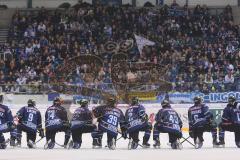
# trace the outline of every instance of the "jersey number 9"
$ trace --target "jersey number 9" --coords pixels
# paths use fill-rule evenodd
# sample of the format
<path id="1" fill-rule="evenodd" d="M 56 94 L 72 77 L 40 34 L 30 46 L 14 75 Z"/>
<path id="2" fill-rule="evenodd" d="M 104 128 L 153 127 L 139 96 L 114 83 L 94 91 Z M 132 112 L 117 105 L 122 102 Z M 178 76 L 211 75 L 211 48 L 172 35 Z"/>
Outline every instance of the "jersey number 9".
<path id="1" fill-rule="evenodd" d="M 29 113 L 28 117 L 28 121 L 31 122 L 33 121 L 33 115 L 34 117 L 33 113 Z"/>

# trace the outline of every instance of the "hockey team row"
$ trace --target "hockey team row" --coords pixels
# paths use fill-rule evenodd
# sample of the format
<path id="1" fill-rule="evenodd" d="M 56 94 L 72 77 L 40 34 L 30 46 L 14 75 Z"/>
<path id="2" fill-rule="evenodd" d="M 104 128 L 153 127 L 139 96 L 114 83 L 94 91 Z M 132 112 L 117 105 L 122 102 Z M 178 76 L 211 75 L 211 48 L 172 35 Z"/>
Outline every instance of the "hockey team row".
<path id="1" fill-rule="evenodd" d="M 92 144 L 94 148 L 101 148 L 103 133 L 107 133 L 107 145 L 109 149 L 115 149 L 118 134 L 121 134 L 120 138 L 129 139 L 128 149 L 135 149 L 139 146 L 146 148 L 150 148 L 149 140 L 153 129 L 154 148 L 160 148 L 160 142 L 159 137 L 160 133 L 168 133 L 169 137 L 169 142 L 172 149 L 181 149 L 184 141 L 190 142 L 188 140 L 190 136 L 194 140 L 194 144 L 191 144 L 196 148 L 201 148 L 203 144 L 203 132 L 212 132 L 213 146 L 216 147 L 224 146 L 224 135 L 225 131 L 230 131 L 235 133 L 235 142 L 238 148 L 240 148 L 240 108 L 235 97 L 231 96 L 228 99 L 228 103 L 223 112 L 221 124 L 217 124 L 213 115 L 209 110 L 208 106 L 202 103 L 201 97 L 195 97 L 193 106 L 189 108 L 188 112 L 189 128 L 189 136 L 188 138 L 182 137 L 182 122 L 177 112 L 172 108 L 168 100 L 163 100 L 161 104 L 162 107 L 155 116 L 155 124 L 153 126 L 149 119 L 144 107 L 140 104 L 137 97 L 133 98 L 130 105 L 125 114 L 118 108 L 116 106 L 116 101 L 113 97 L 108 99 L 106 105 L 103 105 L 93 108 L 91 112 L 88 107 L 88 101 L 83 99 L 79 103 L 81 106 L 74 111 L 73 117 L 69 121 L 66 109 L 61 106 L 62 100 L 58 97 L 53 101 L 53 105 L 46 110 L 45 117 L 45 133 L 42 124 L 42 118 L 40 113 L 36 106 L 35 101 L 29 99 L 27 106 L 21 108 L 14 117 L 8 107 L 2 104 L 3 100 L 3 95 L 0 95 L 0 148 L 5 149 L 10 142 L 10 146 L 20 146 L 21 142 L 22 132 L 26 132 L 27 138 L 27 144 L 29 148 L 36 148 L 36 137 L 38 132 L 41 139 L 39 140 L 46 138 L 46 143 L 44 146 L 45 149 L 53 149 L 56 143 L 55 138 L 57 132 L 65 132 L 64 144 L 59 146 L 66 148 L 79 149 L 81 146 L 83 133 L 91 133 L 93 140 Z M 144 132 L 142 144 L 139 143 L 139 132 Z M 10 132 L 10 139 L 5 140 L 3 133 L 5 133 Z M 93 118 L 97 118 L 97 124 L 93 123 Z M 179 142 L 181 138 L 184 138 L 183 142 Z M 18 121 L 14 124 L 14 119 Z M 217 126 L 219 130 L 217 133 Z M 70 141 L 71 136 L 72 136 L 72 140 Z"/>

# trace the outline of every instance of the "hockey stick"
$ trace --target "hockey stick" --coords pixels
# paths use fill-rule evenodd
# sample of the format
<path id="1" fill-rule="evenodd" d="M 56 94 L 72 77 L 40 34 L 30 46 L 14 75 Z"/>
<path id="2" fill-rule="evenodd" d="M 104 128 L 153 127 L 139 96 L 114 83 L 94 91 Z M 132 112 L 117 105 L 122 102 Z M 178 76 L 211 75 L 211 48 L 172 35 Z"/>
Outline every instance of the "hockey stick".
<path id="1" fill-rule="evenodd" d="M 116 138 L 116 142 L 122 138 L 124 137 L 122 136 L 117 139 Z"/>
<path id="2" fill-rule="evenodd" d="M 65 148 L 65 145 L 62 145 L 56 142 L 55 143 L 55 144 L 63 148 Z"/>
<path id="3" fill-rule="evenodd" d="M 181 138 L 184 139 L 182 142 L 179 142 L 182 144 L 186 141 L 190 144 L 195 147 L 195 144 L 194 144 L 188 140 L 190 137 L 190 136 L 186 138 L 184 137 Z"/>
<path id="4" fill-rule="evenodd" d="M 45 138 L 45 136 L 41 138 L 34 143 L 35 145 L 43 139 Z"/>

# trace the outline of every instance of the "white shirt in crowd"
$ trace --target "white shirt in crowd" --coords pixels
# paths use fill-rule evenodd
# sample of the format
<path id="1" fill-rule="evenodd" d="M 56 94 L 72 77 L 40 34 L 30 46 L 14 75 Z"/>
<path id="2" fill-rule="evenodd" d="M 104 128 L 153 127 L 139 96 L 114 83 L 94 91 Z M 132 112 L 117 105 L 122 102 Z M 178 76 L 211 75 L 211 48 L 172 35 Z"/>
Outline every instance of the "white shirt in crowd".
<path id="1" fill-rule="evenodd" d="M 18 78 L 17 78 L 16 82 L 17 80 L 17 84 L 22 85 L 22 84 L 26 84 L 26 82 L 27 78 L 23 76 L 22 76 Z"/>
<path id="2" fill-rule="evenodd" d="M 29 75 L 30 79 L 34 79 L 36 77 L 36 73 L 33 69 L 28 72 L 28 77 Z"/>
<path id="3" fill-rule="evenodd" d="M 38 31 L 42 32 L 46 31 L 46 25 L 44 24 L 39 24 L 38 27 Z"/>
<path id="4" fill-rule="evenodd" d="M 234 83 L 234 76 L 231 74 L 227 74 L 225 77 L 225 83 Z"/>
<path id="5" fill-rule="evenodd" d="M 25 52 L 28 54 L 31 54 L 33 51 L 33 47 L 32 46 L 28 46 L 25 48 Z"/>

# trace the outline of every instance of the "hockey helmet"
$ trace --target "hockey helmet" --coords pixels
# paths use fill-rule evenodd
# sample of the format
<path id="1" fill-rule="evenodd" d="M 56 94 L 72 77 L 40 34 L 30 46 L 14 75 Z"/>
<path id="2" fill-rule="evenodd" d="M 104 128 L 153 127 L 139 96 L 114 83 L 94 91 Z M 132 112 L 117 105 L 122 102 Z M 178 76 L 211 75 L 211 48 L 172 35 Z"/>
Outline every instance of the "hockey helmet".
<path id="1" fill-rule="evenodd" d="M 80 106 L 82 107 L 86 107 L 88 104 L 88 100 L 86 99 L 80 99 L 82 100 L 78 101 L 78 104 L 82 105 Z"/>
<path id="2" fill-rule="evenodd" d="M 230 104 L 234 104 L 236 100 L 235 96 L 229 96 L 228 99 L 228 103 Z"/>
<path id="3" fill-rule="evenodd" d="M 193 101 L 194 99 L 194 104 L 201 104 L 202 102 L 202 98 L 199 96 L 198 96 L 194 97 Z"/>
<path id="4" fill-rule="evenodd" d="M 27 103 L 29 105 L 27 106 L 34 107 L 35 107 L 36 103 L 33 99 L 29 99 Z"/>
<path id="5" fill-rule="evenodd" d="M 63 100 L 59 97 L 56 97 L 53 102 L 54 105 L 61 105 L 62 101 Z"/>
<path id="6" fill-rule="evenodd" d="M 139 102 L 139 98 L 137 97 L 133 97 L 131 100 L 131 105 L 137 105 Z"/>
<path id="7" fill-rule="evenodd" d="M 114 106 L 116 102 L 116 99 L 113 97 L 109 97 L 107 100 L 107 105 Z"/>
<path id="8" fill-rule="evenodd" d="M 169 106 L 170 106 L 170 104 L 168 100 L 166 99 L 164 99 L 161 103 L 161 105 L 163 108 Z"/>

